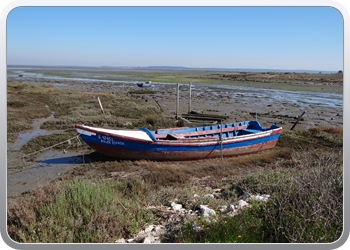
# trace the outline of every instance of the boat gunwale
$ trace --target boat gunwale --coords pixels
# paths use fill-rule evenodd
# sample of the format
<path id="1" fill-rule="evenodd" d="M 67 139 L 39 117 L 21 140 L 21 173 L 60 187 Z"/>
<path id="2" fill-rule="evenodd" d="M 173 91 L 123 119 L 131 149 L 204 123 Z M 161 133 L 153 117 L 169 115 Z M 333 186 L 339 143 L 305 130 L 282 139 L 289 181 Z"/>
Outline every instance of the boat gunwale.
<path id="1" fill-rule="evenodd" d="M 239 135 L 241 136 L 223 138 L 222 143 L 224 145 L 229 144 L 246 141 L 263 138 L 277 134 L 281 132 L 282 128 L 275 128 L 275 129 L 244 135 Z M 159 145 L 180 146 L 186 146 L 184 145 L 193 146 L 206 146 L 222 144 L 220 138 L 214 141 L 201 141 L 203 142 L 194 141 L 198 138 L 184 138 L 187 139 L 186 141 L 178 140 L 163 140 L 155 141 L 155 144 Z M 278 133 L 277 130 L 281 130 Z M 192 140 L 193 140 L 192 142 L 188 140 Z"/>

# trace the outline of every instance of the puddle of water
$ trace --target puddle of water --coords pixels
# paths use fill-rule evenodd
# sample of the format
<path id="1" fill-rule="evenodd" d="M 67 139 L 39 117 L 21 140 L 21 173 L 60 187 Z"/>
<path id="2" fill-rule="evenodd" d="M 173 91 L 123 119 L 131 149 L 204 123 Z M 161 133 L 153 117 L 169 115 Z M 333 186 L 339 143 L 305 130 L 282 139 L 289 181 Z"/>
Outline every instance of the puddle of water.
<path id="1" fill-rule="evenodd" d="M 39 136 L 48 135 L 52 134 L 52 132 L 49 132 L 45 130 L 37 130 L 30 133 L 26 133 L 22 134 L 19 135 L 20 139 L 12 149 L 17 148 L 19 148 L 29 141 L 31 139 L 35 138 Z"/>
<path id="2" fill-rule="evenodd" d="M 19 134 L 19 139 L 20 140 L 11 147 L 7 147 L 7 150 L 20 150 L 20 148 L 30 140 L 39 136 L 49 135 L 53 133 L 46 130 L 40 129 L 40 126 L 46 121 L 54 117 L 54 111 L 50 112 L 52 113 L 51 116 L 40 121 L 40 122 L 37 126 L 35 131 L 26 133 Z M 50 107 L 47 105 L 45 105 L 46 108 Z"/>

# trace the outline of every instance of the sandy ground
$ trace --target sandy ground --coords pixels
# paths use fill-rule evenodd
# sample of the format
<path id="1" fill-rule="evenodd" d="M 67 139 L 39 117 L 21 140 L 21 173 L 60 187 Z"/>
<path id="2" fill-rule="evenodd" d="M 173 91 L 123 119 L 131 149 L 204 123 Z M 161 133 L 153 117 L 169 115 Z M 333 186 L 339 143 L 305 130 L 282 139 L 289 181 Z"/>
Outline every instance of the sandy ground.
<path id="1" fill-rule="evenodd" d="M 255 120 L 256 116 L 263 127 L 268 127 L 274 124 L 280 125 L 285 129 L 290 129 L 298 117 L 305 111 L 304 116 L 294 129 L 305 129 L 315 126 L 321 126 L 334 127 L 343 126 L 343 95 L 323 92 L 273 90 L 244 87 L 192 84 L 191 110 L 197 110 L 205 113 L 230 115 L 228 119 L 223 122 L 228 123 Z M 27 163 L 20 159 L 19 139 L 16 143 L 9 145 L 7 154 L 8 162 L 7 197 L 11 198 L 49 183 L 62 175 L 66 171 L 82 164 L 82 152 L 76 151 L 66 153 L 55 151 L 48 151 L 39 156 L 34 163 Z M 153 90 L 157 94 L 147 95 L 132 95 L 136 98 L 141 98 L 148 102 L 158 102 L 165 111 L 175 116 L 177 84 L 163 83 L 154 83 L 148 88 L 138 88 L 135 83 L 110 82 L 98 81 L 54 80 L 37 79 L 33 82 L 40 84 L 48 83 L 60 88 L 72 88 L 87 91 L 106 91 L 116 94 L 124 94 L 133 90 Z M 180 84 L 179 115 L 187 113 L 189 109 L 189 84 Z M 24 168 L 17 168 L 23 164 Z"/>

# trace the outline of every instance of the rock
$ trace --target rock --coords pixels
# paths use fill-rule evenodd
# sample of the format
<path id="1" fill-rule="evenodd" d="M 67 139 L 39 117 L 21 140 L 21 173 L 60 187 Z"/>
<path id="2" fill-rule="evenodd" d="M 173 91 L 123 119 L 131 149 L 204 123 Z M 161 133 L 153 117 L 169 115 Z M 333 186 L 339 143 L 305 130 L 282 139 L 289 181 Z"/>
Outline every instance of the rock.
<path id="1" fill-rule="evenodd" d="M 235 205 L 230 205 L 229 210 L 230 211 L 234 212 L 236 208 Z"/>
<path id="2" fill-rule="evenodd" d="M 114 242 L 117 243 L 126 243 L 125 239 L 123 238 L 119 239 L 118 239 Z"/>
<path id="3" fill-rule="evenodd" d="M 208 205 L 200 205 L 201 213 L 204 217 L 209 217 L 211 215 L 216 215 L 216 212 L 212 209 L 208 208 Z"/>
<path id="4" fill-rule="evenodd" d="M 222 212 L 225 212 L 227 210 L 227 206 L 226 205 L 222 205 L 224 206 L 221 206 L 219 210 Z"/>
<path id="5" fill-rule="evenodd" d="M 180 204 L 176 204 L 173 202 L 172 201 L 171 205 L 174 211 L 180 211 L 182 209 L 182 205 Z"/>
<path id="6" fill-rule="evenodd" d="M 270 196 L 270 195 L 265 194 L 263 195 L 252 195 L 250 198 L 250 199 L 259 201 L 263 201 L 266 202 Z"/>
<path id="7" fill-rule="evenodd" d="M 199 195 L 195 194 L 194 195 L 195 199 L 197 197 L 201 197 Z"/>
<path id="8" fill-rule="evenodd" d="M 249 205 L 246 201 L 242 200 L 239 200 L 237 208 L 238 209 L 240 210 L 245 207 L 248 207 Z"/>
<path id="9" fill-rule="evenodd" d="M 128 238 L 127 243 L 130 243 L 135 242 L 135 239 L 129 239 Z"/>
<path id="10" fill-rule="evenodd" d="M 213 192 L 216 193 L 220 193 L 221 191 L 221 189 L 214 189 Z"/>
<path id="11" fill-rule="evenodd" d="M 154 232 L 158 235 L 166 233 L 165 232 L 165 226 L 159 225 L 155 227 Z"/>
<path id="12" fill-rule="evenodd" d="M 154 225 L 150 225 L 149 227 L 144 230 L 144 233 L 149 234 L 155 229 L 155 226 Z"/>
<path id="13" fill-rule="evenodd" d="M 202 197 L 204 198 L 214 198 L 214 195 L 212 194 L 207 194 Z"/>
<path id="14" fill-rule="evenodd" d="M 148 236 L 144 239 L 143 243 L 155 243 L 155 237 L 151 235 L 149 236 Z"/>

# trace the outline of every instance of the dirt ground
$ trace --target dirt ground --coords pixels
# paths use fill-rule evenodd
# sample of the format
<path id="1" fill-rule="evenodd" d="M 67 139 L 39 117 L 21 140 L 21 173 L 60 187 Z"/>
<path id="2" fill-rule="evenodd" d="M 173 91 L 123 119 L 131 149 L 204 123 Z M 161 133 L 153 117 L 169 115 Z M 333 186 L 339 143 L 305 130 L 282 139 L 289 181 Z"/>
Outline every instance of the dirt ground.
<path id="1" fill-rule="evenodd" d="M 343 127 L 343 95 L 324 91 L 307 91 L 254 88 L 248 86 L 192 84 L 191 95 L 191 108 L 189 108 L 189 84 L 180 84 L 179 115 L 187 113 L 190 109 L 205 113 L 229 115 L 228 119 L 223 123 L 239 122 L 257 119 L 265 128 L 275 124 L 282 126 L 284 130 L 289 130 L 304 111 L 306 112 L 294 129 L 305 129 L 316 126 L 331 127 Z M 32 163 L 19 159 L 18 142 L 8 145 L 7 155 L 8 163 L 7 198 L 13 198 L 27 191 L 35 189 L 52 181 L 64 174 L 66 172 L 83 164 L 83 151 L 71 151 L 67 153 L 56 151 L 47 151 L 42 154 Z M 126 94 L 130 91 L 140 90 L 153 90 L 155 94 L 130 94 L 136 98 L 140 98 L 147 102 L 158 102 L 162 108 L 175 117 L 176 111 L 176 103 L 177 83 L 153 83 L 151 87 L 140 89 L 133 83 L 75 80 L 54 80 L 38 79 L 34 82 L 39 84 L 49 83 L 59 88 L 70 88 L 93 92 L 106 91 L 115 94 Z M 321 86 L 329 90 L 342 89 L 342 84 Z M 285 83 L 273 83 L 282 87 Z M 88 163 L 90 159 L 86 156 L 84 161 Z M 26 167 L 15 168 L 21 164 Z M 311 87 L 315 83 L 309 83 Z M 305 86 L 304 82 L 299 84 Z"/>

